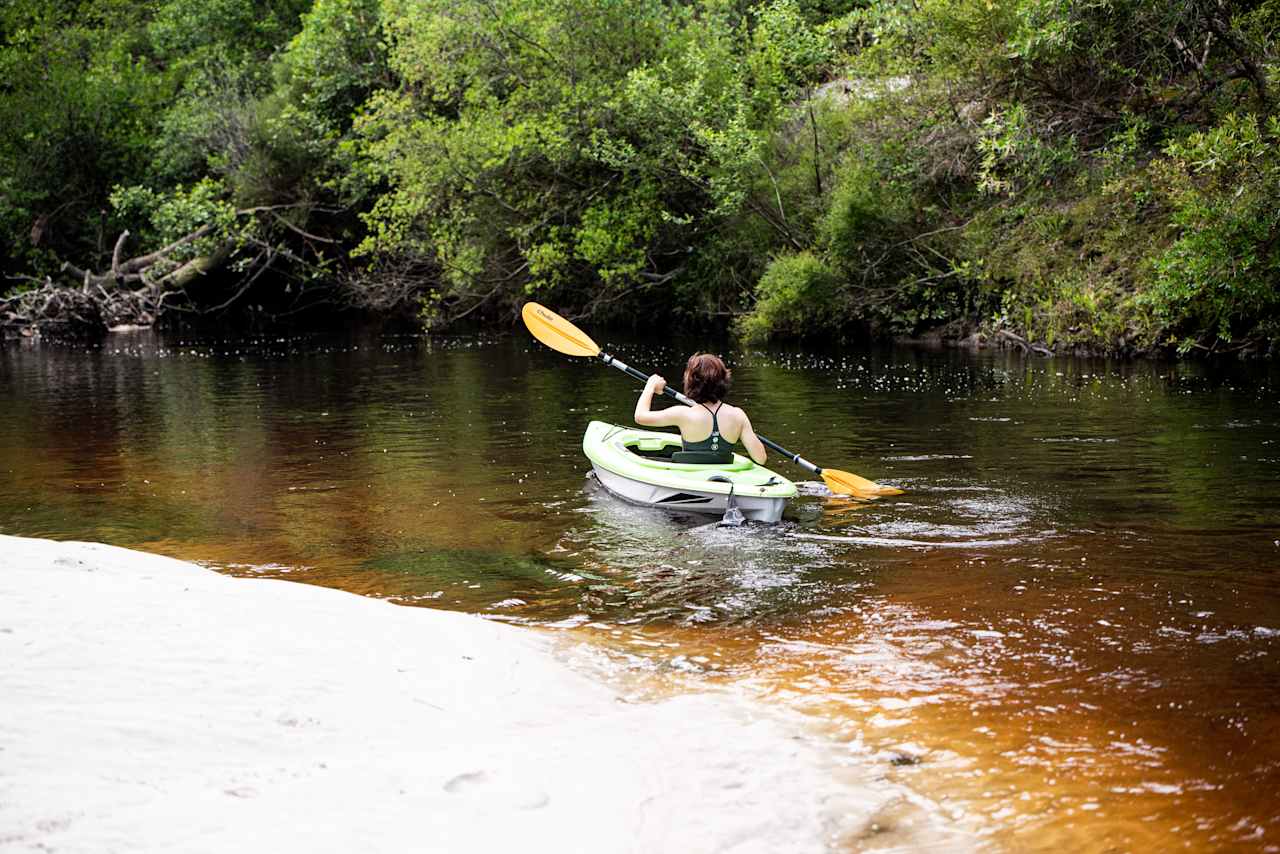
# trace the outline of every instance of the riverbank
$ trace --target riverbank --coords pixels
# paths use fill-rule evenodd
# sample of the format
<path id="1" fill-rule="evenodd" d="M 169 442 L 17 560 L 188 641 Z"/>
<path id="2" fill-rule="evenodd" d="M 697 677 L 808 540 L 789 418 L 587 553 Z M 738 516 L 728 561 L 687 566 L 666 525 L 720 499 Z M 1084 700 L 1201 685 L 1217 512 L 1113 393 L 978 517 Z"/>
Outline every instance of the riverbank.
<path id="1" fill-rule="evenodd" d="M 0 536 L 0 693 L 7 709 L 0 727 L 0 848 L 64 851 L 542 851 L 815 851 L 904 841 L 898 833 L 880 834 L 907 805 L 902 792 L 844 761 L 801 729 L 726 697 L 703 695 L 637 703 L 567 667 L 549 636 L 463 614 L 403 607 L 330 589 L 278 580 L 230 578 L 182 561 L 101 545 Z"/>

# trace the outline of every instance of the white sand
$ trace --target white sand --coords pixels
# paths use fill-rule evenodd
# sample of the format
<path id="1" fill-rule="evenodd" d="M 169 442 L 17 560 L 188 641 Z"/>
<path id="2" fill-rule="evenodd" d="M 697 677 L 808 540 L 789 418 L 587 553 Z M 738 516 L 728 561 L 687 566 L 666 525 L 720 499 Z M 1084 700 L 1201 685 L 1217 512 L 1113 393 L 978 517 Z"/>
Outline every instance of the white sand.
<path id="1" fill-rule="evenodd" d="M 808 852 L 854 843 L 905 805 L 900 790 L 866 776 L 857 786 L 804 728 L 730 698 L 705 695 L 631 704 L 557 660 L 547 635 L 455 613 L 405 607 L 300 583 L 230 578 L 180 561 L 107 546 L 0 537 L 0 849 L 70 852 L 360 852 L 373 851 Z"/>

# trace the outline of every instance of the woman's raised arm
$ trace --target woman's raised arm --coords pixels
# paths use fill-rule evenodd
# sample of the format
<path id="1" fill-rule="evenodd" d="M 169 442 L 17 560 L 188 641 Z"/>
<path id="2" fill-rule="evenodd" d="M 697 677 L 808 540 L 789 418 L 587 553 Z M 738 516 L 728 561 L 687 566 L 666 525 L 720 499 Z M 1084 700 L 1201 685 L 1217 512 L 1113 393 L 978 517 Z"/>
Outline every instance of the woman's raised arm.
<path id="1" fill-rule="evenodd" d="M 634 414 L 634 419 L 637 424 L 644 426 L 678 426 L 680 422 L 680 412 L 686 407 L 672 407 L 662 410 L 655 410 L 651 409 L 653 394 L 661 394 L 667 385 L 665 379 L 655 374 L 650 376 L 637 402 Z"/>

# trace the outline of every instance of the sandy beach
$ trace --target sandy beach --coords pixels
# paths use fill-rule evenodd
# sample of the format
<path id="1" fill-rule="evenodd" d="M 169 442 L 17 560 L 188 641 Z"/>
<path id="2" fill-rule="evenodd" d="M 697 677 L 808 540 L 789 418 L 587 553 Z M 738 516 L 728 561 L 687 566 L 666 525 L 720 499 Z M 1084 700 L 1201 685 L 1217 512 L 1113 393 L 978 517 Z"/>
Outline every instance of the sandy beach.
<path id="1" fill-rule="evenodd" d="M 103 545 L 0 537 L 0 849 L 72 852 L 143 851 L 383 851 L 802 852 L 862 847 L 907 806 L 904 796 L 796 725 L 726 695 L 698 695 L 635 703 L 564 664 L 548 634 L 450 612 L 403 607 L 334 590 L 276 580 L 233 578 L 181 561 Z"/>

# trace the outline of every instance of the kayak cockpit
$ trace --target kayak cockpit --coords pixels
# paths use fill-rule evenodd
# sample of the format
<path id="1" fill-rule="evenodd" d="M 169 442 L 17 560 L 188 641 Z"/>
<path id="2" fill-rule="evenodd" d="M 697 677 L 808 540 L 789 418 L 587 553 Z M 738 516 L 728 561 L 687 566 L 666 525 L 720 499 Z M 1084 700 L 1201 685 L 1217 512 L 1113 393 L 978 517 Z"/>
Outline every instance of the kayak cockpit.
<path id="1" fill-rule="evenodd" d="M 630 436 L 618 439 L 617 447 L 639 464 L 676 471 L 695 472 L 703 471 L 728 472 L 743 472 L 757 467 L 748 457 L 734 453 L 730 462 L 692 462 L 676 461 L 675 456 L 683 451 L 683 444 L 678 434 L 665 434 L 653 433 L 645 436 Z"/>

